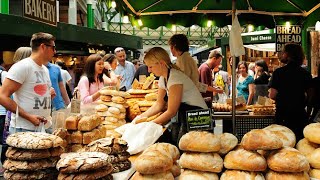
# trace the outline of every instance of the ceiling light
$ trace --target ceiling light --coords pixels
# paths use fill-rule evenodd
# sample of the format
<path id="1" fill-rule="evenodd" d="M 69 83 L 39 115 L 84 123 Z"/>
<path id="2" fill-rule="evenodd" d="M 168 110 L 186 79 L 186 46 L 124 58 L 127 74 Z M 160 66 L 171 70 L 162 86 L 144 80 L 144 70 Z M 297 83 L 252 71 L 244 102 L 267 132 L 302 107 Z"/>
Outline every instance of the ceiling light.
<path id="1" fill-rule="evenodd" d="M 207 27 L 211 27 L 212 26 L 212 22 L 213 21 L 209 20 L 207 22 Z"/>
<path id="2" fill-rule="evenodd" d="M 320 21 L 317 21 L 315 25 L 315 29 L 316 31 L 320 31 Z"/>
<path id="3" fill-rule="evenodd" d="M 176 31 L 176 29 L 177 29 L 175 24 L 173 24 L 171 29 L 172 31 Z"/>
<path id="4" fill-rule="evenodd" d="M 116 2 L 114 1 L 111 2 L 111 7 L 114 8 L 116 8 Z"/>
<path id="5" fill-rule="evenodd" d="M 248 32 L 253 32 L 254 28 L 254 26 L 250 24 L 249 26 L 248 24 Z"/>
<path id="6" fill-rule="evenodd" d="M 143 26 L 143 23 L 141 19 L 139 18 L 137 21 L 139 26 Z"/>
<path id="7" fill-rule="evenodd" d="M 290 23 L 288 20 L 285 24 L 285 26 L 288 30 L 289 29 L 291 24 Z"/>
<path id="8" fill-rule="evenodd" d="M 129 23 L 129 19 L 128 15 L 124 15 L 123 18 L 123 23 Z"/>

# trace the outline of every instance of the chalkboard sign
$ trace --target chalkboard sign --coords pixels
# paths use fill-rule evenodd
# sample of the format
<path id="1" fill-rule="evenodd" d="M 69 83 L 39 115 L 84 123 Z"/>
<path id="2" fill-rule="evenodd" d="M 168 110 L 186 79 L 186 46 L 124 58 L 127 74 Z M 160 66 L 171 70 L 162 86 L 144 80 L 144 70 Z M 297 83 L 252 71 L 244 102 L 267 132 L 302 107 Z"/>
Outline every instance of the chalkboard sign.
<path id="1" fill-rule="evenodd" d="M 284 45 L 288 43 L 293 43 L 300 44 L 301 46 L 302 37 L 301 32 L 302 34 L 302 26 L 298 25 L 292 25 L 288 26 L 276 25 L 276 50 L 277 52 L 281 52 L 283 48 Z"/>
<path id="2" fill-rule="evenodd" d="M 197 130 L 213 130 L 213 123 L 211 113 L 211 109 L 198 109 L 200 110 L 195 110 L 187 111 L 186 113 L 187 125 L 187 129 L 188 131 Z"/>

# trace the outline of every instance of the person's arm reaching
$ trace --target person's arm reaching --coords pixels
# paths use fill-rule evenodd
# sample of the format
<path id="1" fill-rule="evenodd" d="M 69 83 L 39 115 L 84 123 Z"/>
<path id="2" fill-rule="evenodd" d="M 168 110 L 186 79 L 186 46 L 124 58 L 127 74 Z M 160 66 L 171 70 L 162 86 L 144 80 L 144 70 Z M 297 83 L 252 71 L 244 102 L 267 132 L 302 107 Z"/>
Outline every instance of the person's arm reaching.
<path id="1" fill-rule="evenodd" d="M 70 100 L 66 90 L 66 88 L 63 83 L 63 81 L 61 81 L 59 82 L 59 86 L 61 93 L 61 94 L 64 100 L 65 104 L 65 106 L 68 106 L 70 102 Z"/>

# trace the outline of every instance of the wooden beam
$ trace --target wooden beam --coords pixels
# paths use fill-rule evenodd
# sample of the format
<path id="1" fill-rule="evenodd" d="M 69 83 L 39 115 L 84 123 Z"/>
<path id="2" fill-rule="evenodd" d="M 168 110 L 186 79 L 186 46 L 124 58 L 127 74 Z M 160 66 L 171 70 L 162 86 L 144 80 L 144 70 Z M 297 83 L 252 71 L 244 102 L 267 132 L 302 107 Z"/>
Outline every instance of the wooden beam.
<path id="1" fill-rule="evenodd" d="M 161 2 L 164 0 L 159 0 L 154 3 L 141 10 L 138 11 L 138 14 L 140 14 L 146 10 Z"/>
<path id="2" fill-rule="evenodd" d="M 136 15 L 138 15 L 136 11 L 135 10 L 127 0 L 123 0 L 123 1 L 132 12 Z"/>
<path id="3" fill-rule="evenodd" d="M 306 15 L 304 16 L 308 16 L 313 12 L 319 8 L 320 8 L 320 3 L 318 4 L 310 10 L 304 14 Z"/>

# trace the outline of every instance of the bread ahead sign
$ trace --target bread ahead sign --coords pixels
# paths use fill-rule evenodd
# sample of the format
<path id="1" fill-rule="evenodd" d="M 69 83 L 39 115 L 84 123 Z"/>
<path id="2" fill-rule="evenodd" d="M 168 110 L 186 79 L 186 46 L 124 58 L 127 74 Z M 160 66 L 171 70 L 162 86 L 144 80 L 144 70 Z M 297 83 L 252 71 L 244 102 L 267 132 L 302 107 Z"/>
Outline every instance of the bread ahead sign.
<path id="1" fill-rule="evenodd" d="M 23 16 L 31 19 L 45 23 L 56 26 L 57 24 L 56 4 L 56 0 L 24 0 L 23 7 Z"/>
<path id="2" fill-rule="evenodd" d="M 302 26 L 298 25 L 292 25 L 288 26 L 276 25 L 276 50 L 277 52 L 281 52 L 283 48 L 284 45 L 288 43 L 293 43 L 300 44 L 301 46 L 302 37 L 301 32 L 302 34 Z"/>

